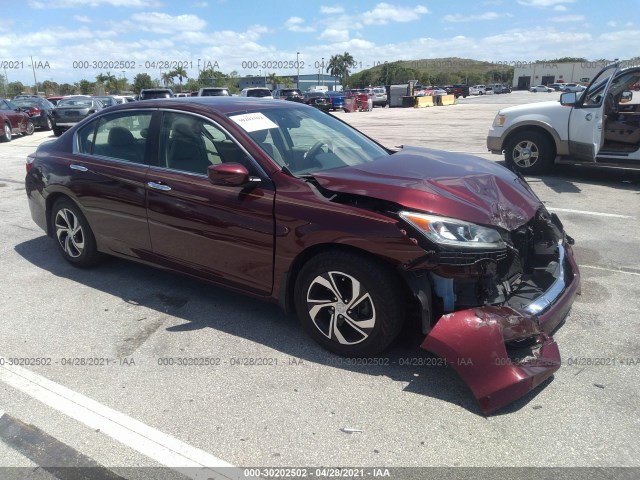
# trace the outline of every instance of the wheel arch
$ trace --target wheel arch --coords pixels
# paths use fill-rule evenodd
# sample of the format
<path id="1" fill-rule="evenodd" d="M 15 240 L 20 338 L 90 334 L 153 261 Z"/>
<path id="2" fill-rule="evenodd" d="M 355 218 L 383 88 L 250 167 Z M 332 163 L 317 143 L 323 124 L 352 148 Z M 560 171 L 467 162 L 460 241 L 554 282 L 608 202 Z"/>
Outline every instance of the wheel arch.
<path id="1" fill-rule="evenodd" d="M 561 143 L 560 137 L 553 127 L 546 123 L 538 121 L 519 125 L 513 127 L 504 134 L 502 141 L 501 149 L 504 151 L 511 138 L 517 134 L 530 131 L 538 133 L 544 136 L 548 139 L 554 150 L 554 158 L 557 156 L 560 149 Z"/>
<path id="2" fill-rule="evenodd" d="M 290 268 L 280 281 L 278 302 L 285 312 L 288 314 L 295 312 L 294 297 L 294 288 L 299 274 L 302 268 L 309 259 L 319 254 L 331 251 L 342 252 L 346 252 L 358 255 L 374 262 L 386 269 L 400 281 L 403 289 L 406 293 L 410 292 L 409 286 L 404 278 L 398 271 L 393 264 L 363 249 L 348 244 L 328 243 L 321 243 L 309 247 L 298 254 L 292 262 Z"/>
<path id="3" fill-rule="evenodd" d="M 56 191 L 47 196 L 45 203 L 45 213 L 47 225 L 47 235 L 53 237 L 54 234 L 52 226 L 51 220 L 53 205 L 59 200 L 64 198 L 70 201 L 78 207 L 80 211 L 84 214 L 84 210 L 71 196 L 64 192 Z"/>

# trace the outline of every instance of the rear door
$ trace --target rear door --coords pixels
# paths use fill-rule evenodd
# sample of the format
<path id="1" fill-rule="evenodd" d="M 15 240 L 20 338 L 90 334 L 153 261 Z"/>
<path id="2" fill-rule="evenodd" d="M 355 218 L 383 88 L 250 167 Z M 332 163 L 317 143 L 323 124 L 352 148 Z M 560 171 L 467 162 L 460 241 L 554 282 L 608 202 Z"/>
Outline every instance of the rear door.
<path id="1" fill-rule="evenodd" d="M 206 118 L 185 113 L 164 111 L 161 124 L 158 163 L 150 168 L 147 182 L 149 227 L 154 254 L 166 265 L 202 277 L 265 296 L 271 292 L 273 279 L 274 233 L 273 213 L 275 193 L 268 179 L 240 145 L 236 143 L 223 127 Z M 223 162 L 235 162 L 244 164 L 250 172 L 263 178 L 262 184 L 252 189 L 214 185 L 208 180 L 207 167 Z"/>
<path id="2" fill-rule="evenodd" d="M 13 133 L 18 133 L 26 128 L 26 125 L 22 125 L 21 129 L 21 123 L 25 123 L 25 114 L 15 111 L 17 107 L 10 102 L 6 100 L 0 100 L 0 109 L 4 113 L 6 117 L 9 121 Z"/>
<path id="3" fill-rule="evenodd" d="M 611 109 L 613 99 L 609 96 L 609 88 L 618 70 L 618 64 L 612 64 L 599 72 L 585 91 L 580 94 L 577 103 L 572 109 L 569 120 L 569 147 L 572 158 L 588 162 L 595 162 L 597 155 L 604 143 L 604 124 L 606 120 L 606 115 Z"/>
<path id="4" fill-rule="evenodd" d="M 97 118 L 78 131 L 74 140 L 74 150 L 68 166 L 69 185 L 76 199 L 81 205 L 95 235 L 101 250 L 145 259 L 151 250 L 146 209 L 146 179 L 148 168 L 148 157 L 153 156 L 152 122 L 154 110 L 126 110 Z"/>

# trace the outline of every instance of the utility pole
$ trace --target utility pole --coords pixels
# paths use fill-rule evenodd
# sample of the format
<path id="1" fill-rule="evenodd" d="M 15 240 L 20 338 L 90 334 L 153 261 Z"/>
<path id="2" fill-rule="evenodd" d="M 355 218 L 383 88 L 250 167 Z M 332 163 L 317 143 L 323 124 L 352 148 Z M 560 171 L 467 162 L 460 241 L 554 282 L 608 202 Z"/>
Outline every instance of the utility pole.
<path id="1" fill-rule="evenodd" d="M 31 64 L 34 78 L 35 88 L 35 95 L 38 95 L 38 85 L 36 77 L 34 61 L 33 63 L 33 58 L 31 55 Z"/>

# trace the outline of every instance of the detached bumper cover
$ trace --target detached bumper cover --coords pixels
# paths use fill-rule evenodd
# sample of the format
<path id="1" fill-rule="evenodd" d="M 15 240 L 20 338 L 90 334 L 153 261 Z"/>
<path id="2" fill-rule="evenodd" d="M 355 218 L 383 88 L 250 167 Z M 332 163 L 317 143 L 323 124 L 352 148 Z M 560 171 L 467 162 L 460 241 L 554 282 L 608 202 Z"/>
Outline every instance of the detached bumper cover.
<path id="1" fill-rule="evenodd" d="M 442 316 L 422 343 L 421 347 L 447 360 L 469 387 L 478 401 L 483 414 L 488 414 L 516 400 L 535 388 L 560 368 L 561 360 L 557 344 L 548 334 L 565 319 L 579 289 L 580 275 L 569 245 L 565 244 L 560 250 L 572 273 L 570 281 L 563 281 L 561 290 L 557 282 L 542 295 L 543 301 L 533 303 L 536 315 L 507 306 L 490 306 L 473 308 L 455 312 Z M 526 349 L 517 349 L 518 341 L 528 341 Z M 523 356 L 521 350 L 526 350 L 527 354 Z"/>

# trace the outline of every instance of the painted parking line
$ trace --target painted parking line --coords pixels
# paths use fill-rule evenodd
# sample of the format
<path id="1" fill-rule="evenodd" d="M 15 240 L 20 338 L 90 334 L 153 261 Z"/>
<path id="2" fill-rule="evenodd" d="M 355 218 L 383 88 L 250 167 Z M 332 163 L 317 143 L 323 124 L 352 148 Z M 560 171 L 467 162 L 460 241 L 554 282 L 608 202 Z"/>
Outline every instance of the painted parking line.
<path id="1" fill-rule="evenodd" d="M 16 418 L 0 412 L 0 440 L 13 449 L 33 462 L 44 470 L 60 480 L 80 480 L 85 477 L 94 480 L 126 480 L 125 478 L 104 467 L 85 455 L 65 444 L 33 425 L 27 424 Z"/>
<path id="2" fill-rule="evenodd" d="M 636 271 L 631 271 L 627 269 L 619 268 L 609 268 L 590 265 L 580 265 L 581 270 L 582 269 L 586 268 L 612 272 L 617 273 L 628 274 L 626 275 L 640 276 L 640 273 Z"/>
<path id="3" fill-rule="evenodd" d="M 103 433 L 132 449 L 141 453 L 161 464 L 195 480 L 214 478 L 219 479 L 231 479 L 244 478 L 238 468 L 204 451 L 189 445 L 176 438 L 162 432 L 122 413 L 101 404 L 85 396 L 45 378 L 22 367 L 10 365 L 7 359 L 0 355 L 0 381 L 12 387 L 95 430 L 99 429 Z"/>
<path id="4" fill-rule="evenodd" d="M 636 217 L 626 215 L 605 213 L 601 212 L 586 211 L 570 209 L 551 207 L 547 207 L 547 210 L 560 212 L 581 214 L 588 215 L 618 218 L 633 219 Z"/>

